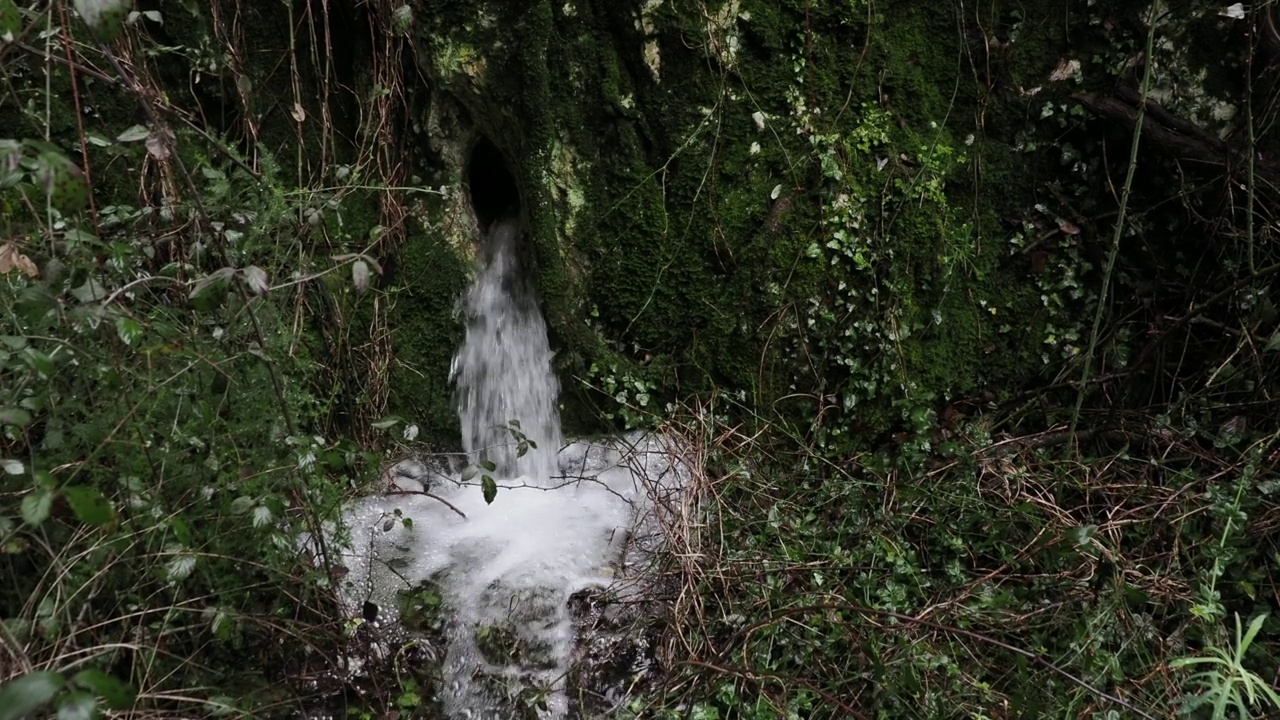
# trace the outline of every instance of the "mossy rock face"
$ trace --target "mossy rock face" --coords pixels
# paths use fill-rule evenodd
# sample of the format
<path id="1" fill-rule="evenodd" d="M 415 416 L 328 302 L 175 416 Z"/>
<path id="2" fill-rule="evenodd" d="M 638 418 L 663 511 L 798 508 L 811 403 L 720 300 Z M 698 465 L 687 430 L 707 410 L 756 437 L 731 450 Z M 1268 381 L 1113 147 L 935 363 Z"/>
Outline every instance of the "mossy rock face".
<path id="1" fill-rule="evenodd" d="M 787 396 L 830 397 L 870 432 L 903 422 L 895 404 L 904 396 L 936 397 L 973 391 L 1027 369 L 1031 355 L 992 347 L 993 328 L 974 296 L 1005 308 L 1026 303 L 997 243 L 982 243 L 966 219 L 989 209 L 948 200 L 948 184 L 963 179 L 963 139 L 947 127 L 957 37 L 947 17 L 906 4 L 869 19 L 863 10 L 810 9 L 802 2 L 733 1 L 720 3 L 426 3 L 417 15 L 418 62 L 432 88 L 433 120 L 455 146 L 468 134 L 489 139 L 504 153 L 518 184 L 540 287 L 573 420 L 588 405 L 610 414 L 621 396 L 583 390 L 633 382 L 658 388 L 667 400 L 718 387 L 747 391 L 759 405 Z M 830 202 L 846 196 L 867 209 L 864 226 L 845 230 L 863 236 L 866 267 L 833 261 Z M 884 68 L 879 76 L 851 61 L 849 49 L 866 47 L 866 68 Z"/>

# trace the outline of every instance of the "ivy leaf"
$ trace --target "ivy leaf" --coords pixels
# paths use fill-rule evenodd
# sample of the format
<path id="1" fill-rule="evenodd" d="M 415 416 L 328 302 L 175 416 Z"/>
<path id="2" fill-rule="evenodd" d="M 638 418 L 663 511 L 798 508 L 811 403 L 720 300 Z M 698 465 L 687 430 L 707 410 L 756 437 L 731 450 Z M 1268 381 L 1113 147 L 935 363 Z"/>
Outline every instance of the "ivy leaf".
<path id="1" fill-rule="evenodd" d="M 496 497 L 497 489 L 496 483 L 491 476 L 486 474 L 482 478 L 482 490 L 484 499 L 487 504 L 491 504 Z"/>
<path id="2" fill-rule="evenodd" d="M 59 673 L 47 672 L 30 672 L 0 687 L 0 718 L 21 718 L 32 714 L 50 701 L 63 688 L 65 681 Z"/>
<path id="3" fill-rule="evenodd" d="M 114 510 L 110 503 L 97 489 L 83 486 L 72 486 L 64 488 L 62 492 L 73 512 L 80 521 L 86 524 L 96 526 L 102 526 L 111 522 L 114 517 Z"/>
<path id="4" fill-rule="evenodd" d="M 113 709 L 125 709 L 133 705 L 135 694 L 133 689 L 127 684 L 100 670 L 94 669 L 87 669 L 79 672 L 72 678 L 72 682 L 93 692 L 104 699 L 109 707 Z"/>
<path id="5" fill-rule="evenodd" d="M 54 492 L 50 489 L 41 487 L 34 490 L 23 498 L 20 507 L 21 516 L 26 523 L 33 526 L 41 525 L 49 516 L 54 498 Z M 1 703 L 0 707 L 5 707 Z"/>

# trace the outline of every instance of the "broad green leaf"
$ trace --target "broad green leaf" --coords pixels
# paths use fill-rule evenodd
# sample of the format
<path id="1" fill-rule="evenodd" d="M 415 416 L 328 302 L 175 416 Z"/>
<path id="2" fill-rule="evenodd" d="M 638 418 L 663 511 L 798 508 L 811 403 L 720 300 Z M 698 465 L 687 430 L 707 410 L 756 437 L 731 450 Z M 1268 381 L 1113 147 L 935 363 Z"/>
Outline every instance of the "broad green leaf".
<path id="1" fill-rule="evenodd" d="M 195 556 L 183 553 L 180 553 L 173 556 L 166 565 L 165 570 L 166 577 L 169 581 L 176 582 L 186 579 L 194 569 L 197 561 Z"/>
<path id="2" fill-rule="evenodd" d="M 22 356 L 23 359 L 31 369 L 44 378 L 52 377 L 56 369 L 53 359 L 47 354 L 33 348 L 28 348 L 23 351 Z"/>
<path id="3" fill-rule="evenodd" d="M 29 286 L 20 292 L 14 304 L 14 308 L 22 319 L 30 325 L 37 325 L 47 316 L 58 308 L 57 298 L 42 284 Z"/>
<path id="4" fill-rule="evenodd" d="M 80 691 L 69 694 L 58 702 L 57 720 L 91 720 L 97 716 L 97 704 L 94 695 L 88 692 Z"/>
<path id="5" fill-rule="evenodd" d="M 30 672 L 0 687 L 0 720 L 16 720 L 32 714 L 47 704 L 64 686 L 65 682 L 61 674 L 50 672 Z"/>
<path id="6" fill-rule="evenodd" d="M 129 317 L 121 316 L 116 319 L 116 329 L 118 337 L 127 345 L 131 346 L 142 336 L 142 326 L 135 320 Z"/>
<path id="7" fill-rule="evenodd" d="M 126 709 L 133 704 L 135 693 L 129 685 L 100 670 L 94 669 L 87 669 L 79 672 L 72 678 L 72 682 L 91 691 L 104 699 L 109 707 L 113 709 Z"/>
<path id="8" fill-rule="evenodd" d="M 199 297 L 212 287 L 221 285 L 230 279 L 235 273 L 235 269 L 230 267 L 222 267 L 196 282 L 190 294 L 191 300 Z"/>
<path id="9" fill-rule="evenodd" d="M 31 414 L 26 410 L 19 408 L 10 408 L 0 407 L 0 425 L 13 425 L 19 427 L 24 427 L 30 424 L 32 420 Z"/>
<path id="10" fill-rule="evenodd" d="M 256 528 L 260 528 L 270 524 L 273 519 L 273 515 L 270 509 L 263 505 L 254 507 L 252 515 L 252 525 Z"/>
<path id="11" fill-rule="evenodd" d="M 496 471 L 496 463 L 490 460 L 484 459 L 486 460 L 481 460 L 478 464 L 484 469 L 490 472 Z"/>
<path id="12" fill-rule="evenodd" d="M 114 516 L 114 510 L 109 501 L 95 488 L 80 486 L 63 487 L 62 492 L 73 512 L 80 521 L 93 526 L 101 526 L 110 523 Z"/>
<path id="13" fill-rule="evenodd" d="M 107 297 L 108 293 L 101 283 L 95 278 L 90 277 L 81 285 L 71 290 L 71 294 L 82 303 L 86 303 L 103 300 Z"/>
<path id="14" fill-rule="evenodd" d="M 144 126 L 140 125 L 134 125 L 121 133 L 115 138 L 119 142 L 136 142 L 145 140 L 150 134 L 150 130 Z"/>
<path id="15" fill-rule="evenodd" d="M 383 430 L 390 428 L 401 422 L 400 418 L 393 416 L 389 416 L 378 421 L 372 423 L 372 428 Z"/>
<path id="16" fill-rule="evenodd" d="M 492 477 L 488 475 L 484 475 L 482 478 L 482 490 L 484 499 L 487 504 L 491 504 L 496 497 L 497 489 L 496 483 Z"/>
<path id="17" fill-rule="evenodd" d="M 7 475 L 22 475 L 25 471 L 25 466 L 20 460 L 9 458 L 0 458 L 0 466 Z"/>
<path id="18" fill-rule="evenodd" d="M 24 497 L 20 505 L 20 512 L 25 523 L 34 526 L 43 523 L 49 516 L 54 498 L 54 491 L 42 487 L 34 490 Z"/>
<path id="19" fill-rule="evenodd" d="M 13 41 L 22 30 L 22 18 L 14 0 L 0 0 L 0 45 Z"/>
<path id="20" fill-rule="evenodd" d="M 464 482 L 468 482 L 475 478 L 479 474 L 479 470 L 475 465 L 470 465 L 463 469 L 461 476 L 461 480 Z"/>

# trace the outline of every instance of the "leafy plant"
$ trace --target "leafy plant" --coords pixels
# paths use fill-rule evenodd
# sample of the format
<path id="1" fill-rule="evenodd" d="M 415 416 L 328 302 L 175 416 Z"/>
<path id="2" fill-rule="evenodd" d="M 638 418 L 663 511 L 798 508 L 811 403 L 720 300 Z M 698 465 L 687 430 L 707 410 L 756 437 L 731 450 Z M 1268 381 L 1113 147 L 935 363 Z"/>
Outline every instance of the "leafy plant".
<path id="1" fill-rule="evenodd" d="M 1201 689 L 1198 693 L 1183 698 L 1178 713 L 1188 715 L 1201 708 L 1210 708 L 1212 720 L 1224 720 L 1232 710 L 1239 719 L 1268 716 L 1275 710 L 1280 710 L 1280 696 L 1270 683 L 1245 666 L 1245 657 L 1267 618 L 1266 613 L 1255 617 L 1242 633 L 1240 615 L 1235 615 L 1235 638 L 1230 650 L 1212 646 L 1207 656 L 1176 659 L 1170 663 L 1173 668 L 1204 668 L 1188 677 L 1188 684 Z M 1263 715 L 1254 715 L 1252 709 L 1262 709 Z"/>

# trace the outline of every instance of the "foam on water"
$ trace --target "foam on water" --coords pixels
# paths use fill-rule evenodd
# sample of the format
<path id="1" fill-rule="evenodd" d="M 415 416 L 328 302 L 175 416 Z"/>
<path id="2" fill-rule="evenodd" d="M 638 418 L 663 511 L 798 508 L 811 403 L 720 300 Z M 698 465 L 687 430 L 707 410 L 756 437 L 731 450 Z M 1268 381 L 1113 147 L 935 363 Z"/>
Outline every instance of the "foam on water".
<path id="1" fill-rule="evenodd" d="M 381 607 L 384 619 L 395 620 L 396 593 L 430 581 L 442 590 L 448 618 L 441 703 L 450 717 L 510 720 L 512 706 L 508 695 L 530 685 L 553 689 L 545 717 L 562 718 L 567 706 L 562 687 L 574 643 L 574 626 L 568 610 L 569 596 L 585 587 L 607 585 L 627 537 L 657 484 L 680 485 L 684 476 L 662 439 L 637 433 L 596 443 L 576 442 L 563 448 L 556 404 L 558 390 L 544 324 L 531 289 L 521 280 L 516 251 L 519 229 L 514 222 L 501 222 L 491 230 L 484 256 L 485 266 L 463 300 L 468 335 L 454 362 L 455 396 L 469 460 L 492 459 L 499 490 L 493 504 L 486 504 L 476 478 L 467 483 L 449 469 L 439 473 L 430 490 L 448 503 L 422 495 L 372 496 L 353 506 L 346 515 L 356 553 L 346 558 L 353 586 L 346 599 L 357 607 L 366 599 Z M 483 652 L 477 636 L 490 636 L 499 627 L 510 653 Z M 520 457 L 507 425 L 511 419 L 536 446 Z M 385 522 L 396 509 L 413 523 Z"/>

